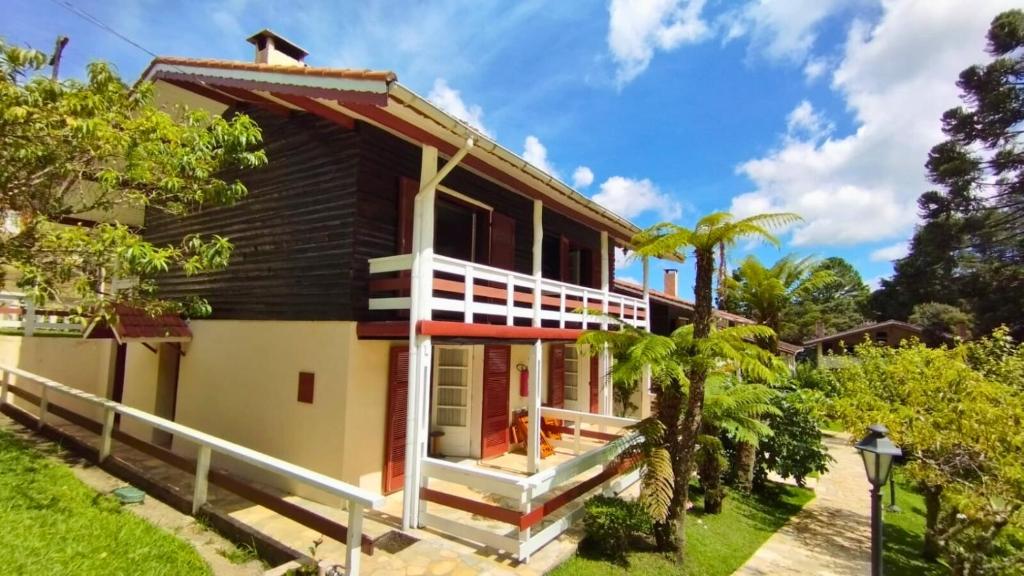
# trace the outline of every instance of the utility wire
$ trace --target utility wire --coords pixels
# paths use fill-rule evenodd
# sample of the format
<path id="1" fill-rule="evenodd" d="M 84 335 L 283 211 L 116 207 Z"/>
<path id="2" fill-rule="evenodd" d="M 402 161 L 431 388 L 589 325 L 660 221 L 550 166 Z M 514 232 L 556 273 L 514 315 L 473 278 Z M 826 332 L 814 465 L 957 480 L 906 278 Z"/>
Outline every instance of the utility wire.
<path id="1" fill-rule="evenodd" d="M 55 4 L 62 7 L 83 19 L 123 40 L 125 42 L 146 53 L 154 58 L 158 58 L 158 55 L 111 27 L 98 18 L 87 12 L 75 6 L 69 0 L 50 0 Z"/>

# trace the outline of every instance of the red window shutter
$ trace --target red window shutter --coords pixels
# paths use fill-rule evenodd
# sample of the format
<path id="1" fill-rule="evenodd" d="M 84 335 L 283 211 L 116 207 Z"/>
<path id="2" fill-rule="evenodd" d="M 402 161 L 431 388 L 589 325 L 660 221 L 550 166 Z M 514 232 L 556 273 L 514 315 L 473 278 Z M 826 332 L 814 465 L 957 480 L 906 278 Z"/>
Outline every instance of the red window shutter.
<path id="1" fill-rule="evenodd" d="M 486 345 L 484 349 L 484 369 L 483 382 L 484 386 L 482 406 L 481 447 L 481 458 L 489 458 L 505 454 L 509 448 L 508 430 L 509 426 L 509 395 L 511 348 L 507 345 Z"/>
<path id="2" fill-rule="evenodd" d="M 413 227 L 414 201 L 419 189 L 419 182 L 410 178 L 402 177 L 400 179 L 398 209 L 398 228 L 397 232 L 398 242 L 397 250 L 399 254 L 407 254 L 412 252 L 413 244 Z"/>
<path id="3" fill-rule="evenodd" d="M 589 398 L 590 412 L 596 414 L 599 410 L 599 401 L 598 397 L 600 377 L 598 356 L 590 356 Z"/>
<path id="4" fill-rule="evenodd" d="M 409 355 L 408 346 L 397 346 L 390 349 L 388 381 L 388 394 L 385 438 L 386 446 L 383 493 L 388 494 L 402 489 L 404 480 L 407 414 Z"/>
<path id="5" fill-rule="evenodd" d="M 496 267 L 511 271 L 515 271 L 515 219 L 497 212 L 493 212 L 491 216 L 491 236 L 490 265 Z"/>
<path id="6" fill-rule="evenodd" d="M 561 344 L 552 344 L 550 352 L 549 365 L 548 398 L 548 406 L 556 408 L 564 408 L 565 377 L 564 370 L 564 358 L 565 346 Z"/>

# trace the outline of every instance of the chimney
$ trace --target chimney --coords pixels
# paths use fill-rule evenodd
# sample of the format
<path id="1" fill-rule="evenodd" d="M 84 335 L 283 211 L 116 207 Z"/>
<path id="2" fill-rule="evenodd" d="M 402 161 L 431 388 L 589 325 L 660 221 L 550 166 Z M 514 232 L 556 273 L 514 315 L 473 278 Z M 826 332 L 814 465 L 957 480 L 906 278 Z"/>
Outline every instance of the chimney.
<path id="1" fill-rule="evenodd" d="M 306 66 L 304 60 L 308 52 L 269 29 L 264 29 L 247 38 L 248 42 L 256 47 L 255 63 L 262 64 L 301 66 Z"/>
<path id="2" fill-rule="evenodd" d="M 671 297 L 678 297 L 677 290 L 677 269 L 665 269 L 664 278 L 664 292 Z"/>

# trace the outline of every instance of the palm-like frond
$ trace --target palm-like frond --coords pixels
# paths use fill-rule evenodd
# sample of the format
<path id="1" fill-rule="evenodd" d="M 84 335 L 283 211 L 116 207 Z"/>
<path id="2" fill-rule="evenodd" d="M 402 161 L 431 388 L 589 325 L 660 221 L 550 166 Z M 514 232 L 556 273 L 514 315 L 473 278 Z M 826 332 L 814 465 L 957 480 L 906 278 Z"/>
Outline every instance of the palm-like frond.
<path id="1" fill-rule="evenodd" d="M 760 420 L 765 416 L 776 415 L 780 412 L 771 402 L 777 393 L 765 385 L 744 383 L 741 379 L 718 375 L 713 378 L 709 378 L 704 410 L 704 417 L 707 423 L 715 428 L 723 431 L 735 440 L 756 444 L 759 440 L 772 434 L 771 429 Z"/>
<path id="2" fill-rule="evenodd" d="M 655 521 L 663 521 L 668 514 L 671 504 L 675 478 L 671 458 L 667 450 L 663 447 L 665 430 L 664 425 L 656 418 L 648 417 L 628 427 L 630 431 L 638 433 L 642 441 L 630 445 L 622 455 L 629 461 L 634 461 L 642 467 L 641 475 L 640 502 Z"/>

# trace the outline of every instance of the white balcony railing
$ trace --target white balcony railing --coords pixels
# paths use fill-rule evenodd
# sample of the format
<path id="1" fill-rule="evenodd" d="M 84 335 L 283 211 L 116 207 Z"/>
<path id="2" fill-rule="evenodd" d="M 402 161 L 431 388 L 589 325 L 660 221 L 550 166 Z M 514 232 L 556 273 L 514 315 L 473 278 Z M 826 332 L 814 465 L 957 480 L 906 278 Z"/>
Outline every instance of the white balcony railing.
<path id="1" fill-rule="evenodd" d="M 426 505 L 453 508 L 510 526 L 497 532 L 487 525 L 460 521 L 424 510 L 420 517 L 427 526 L 513 554 L 521 561 L 526 561 L 535 552 L 568 529 L 582 515 L 584 499 L 596 491 L 621 492 L 639 479 L 639 469 L 634 465 L 621 459 L 622 452 L 632 444 L 641 441 L 641 437 L 622 429 L 637 422 L 633 419 L 619 418 L 565 410 L 545 408 L 542 414 L 575 422 L 577 438 L 582 423 L 618 428 L 619 434 L 612 434 L 609 442 L 591 449 L 553 467 L 525 477 L 470 465 L 458 464 L 435 458 L 424 458 L 421 469 L 421 484 Z M 462 491 L 482 495 L 482 500 L 459 496 L 441 486 L 436 489 L 431 488 L 433 480 L 468 488 Z M 501 501 L 519 503 L 514 509 L 500 505 Z"/>
<path id="2" fill-rule="evenodd" d="M 538 286 L 537 279 L 533 276 L 434 254 L 429 268 L 433 270 L 433 293 L 430 298 L 431 311 L 460 314 L 464 323 L 485 323 L 503 319 L 506 325 L 529 324 L 537 315 L 545 327 L 596 329 L 605 326 L 607 316 L 636 327 L 645 327 L 648 309 L 644 300 L 619 294 L 542 278 Z M 370 310 L 409 310 L 411 303 L 409 287 L 413 256 L 406 254 L 369 260 L 371 276 L 398 273 L 397 277 L 371 279 L 369 306 Z M 534 307 L 536 298 L 540 298 L 540 307 Z"/>

